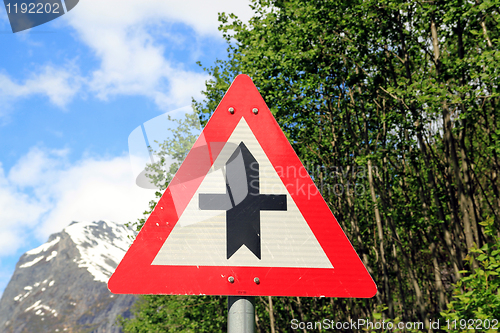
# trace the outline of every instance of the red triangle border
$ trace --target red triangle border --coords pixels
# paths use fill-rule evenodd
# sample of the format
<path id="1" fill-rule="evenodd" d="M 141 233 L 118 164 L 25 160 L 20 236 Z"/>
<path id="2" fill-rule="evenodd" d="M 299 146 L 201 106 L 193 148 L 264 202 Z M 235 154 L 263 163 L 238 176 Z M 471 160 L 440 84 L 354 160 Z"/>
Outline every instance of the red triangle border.
<path id="1" fill-rule="evenodd" d="M 119 294 L 157 294 L 299 296 L 349 297 L 364 298 L 373 297 L 377 291 L 376 285 L 330 210 L 250 78 L 246 75 L 238 75 L 232 84 L 169 186 L 108 282 L 109 291 Z M 217 156 L 210 158 L 206 153 L 206 149 L 198 149 L 212 142 L 226 142 L 243 116 L 276 170 L 296 170 L 295 174 L 278 173 L 322 248 L 333 265 L 333 269 L 314 268 L 250 267 L 227 266 L 223 267 L 203 266 L 159 266 L 151 264 L 193 195 Z M 228 281 L 229 275 L 235 278 L 233 284 Z M 234 114 L 228 112 L 229 107 L 234 107 Z M 254 282 L 254 277 L 259 277 L 259 285 Z M 252 111 L 255 107 L 259 110 L 256 115 Z"/>

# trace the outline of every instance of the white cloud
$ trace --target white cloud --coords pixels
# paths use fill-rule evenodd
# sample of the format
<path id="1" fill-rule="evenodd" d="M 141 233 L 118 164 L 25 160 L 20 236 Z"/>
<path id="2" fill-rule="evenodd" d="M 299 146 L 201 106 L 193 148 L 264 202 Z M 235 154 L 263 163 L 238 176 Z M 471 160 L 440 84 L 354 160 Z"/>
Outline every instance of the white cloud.
<path id="1" fill-rule="evenodd" d="M 106 99 L 110 96 L 117 95 L 143 95 L 152 98 L 161 109 L 174 108 L 190 103 L 192 95 L 197 95 L 203 89 L 203 85 L 208 76 L 203 74 L 185 71 L 180 68 L 174 66 L 163 57 L 164 47 L 154 45 L 149 35 L 144 32 L 136 32 L 128 35 L 125 31 L 108 31 L 99 38 L 94 38 L 90 45 L 101 54 L 101 67 L 92 73 L 89 84 L 89 89 L 95 93 L 99 98 Z"/>
<path id="2" fill-rule="evenodd" d="M 82 84 L 82 78 L 78 75 L 78 71 L 74 65 L 68 64 L 61 68 L 56 68 L 51 65 L 47 65 L 39 69 L 36 73 L 32 73 L 24 82 L 17 82 L 4 73 L 0 73 L 0 101 L 4 105 L 19 98 L 26 97 L 33 95 L 46 95 L 53 104 L 63 108 L 69 103 L 80 88 Z"/>
<path id="3" fill-rule="evenodd" d="M 68 16 L 73 26 L 77 27 L 79 32 L 89 32 L 96 37 L 95 32 L 106 30 L 122 30 L 135 26 L 143 26 L 160 22 L 175 23 L 183 23 L 193 28 L 200 36 L 207 36 L 220 37 L 218 17 L 219 12 L 234 13 L 245 22 L 251 17 L 252 13 L 249 0 L 187 0 L 183 1 L 167 0 L 150 0 L 146 1 L 134 0 L 111 0 L 107 1 L 95 0 L 87 0 L 79 2 L 77 9 L 69 12 Z"/>
<path id="4" fill-rule="evenodd" d="M 39 217 L 49 208 L 44 204 L 43 200 L 37 200 L 18 190 L 16 186 L 9 181 L 6 177 L 3 169 L 0 163 L 0 245 L 0 255 L 6 255 L 15 253 L 18 248 L 23 245 L 29 235 L 24 231 L 31 228 L 36 225 Z"/>
<path id="5" fill-rule="evenodd" d="M 165 35 L 171 44 L 175 44 L 195 41 L 188 41 L 182 36 L 175 36 L 171 31 L 173 23 L 180 23 L 192 28 L 199 38 L 221 38 L 218 28 L 218 12 L 235 12 L 246 21 L 252 15 L 248 0 L 190 1 L 177 1 L 155 0 L 142 1 L 134 0 L 110 1 L 89 0 L 80 2 L 66 17 L 67 21 L 76 31 L 80 39 L 93 50 L 101 62 L 100 68 L 93 71 L 89 79 L 89 89 L 102 99 L 121 94 L 131 94 L 142 95 L 152 98 L 161 109 L 175 108 L 190 103 L 192 97 L 199 97 L 208 75 L 185 70 L 181 64 L 176 64 L 166 58 L 165 53 L 171 52 L 170 45 L 165 45 Z"/>
<path id="6" fill-rule="evenodd" d="M 52 182 L 54 179 L 47 179 L 47 176 L 53 176 L 53 171 L 61 168 L 65 163 L 65 157 L 69 151 L 67 150 L 54 150 L 48 151 L 41 149 L 38 147 L 32 147 L 28 153 L 20 158 L 14 167 L 10 170 L 8 179 L 11 183 L 21 188 L 28 187 L 36 188 L 48 182 Z"/>
<path id="7" fill-rule="evenodd" d="M 75 29 L 77 37 L 92 50 L 100 62 L 100 66 L 81 76 L 76 65 L 62 65 L 58 68 L 48 64 L 23 82 L 14 80 L 7 75 L 0 73 L 0 101 L 5 106 L 16 100 L 38 94 L 47 96 L 52 103 L 61 108 L 65 108 L 82 88 L 93 93 L 99 98 L 105 100 L 111 97 L 121 95 L 139 95 L 152 98 L 160 109 L 166 110 L 189 104 L 192 97 L 199 98 L 208 77 L 205 73 L 186 70 L 181 62 L 175 63 L 164 55 L 177 52 L 176 48 L 186 50 L 185 43 L 191 43 L 190 52 L 192 57 L 199 52 L 195 43 L 202 39 L 222 41 L 218 19 L 218 12 L 235 13 L 245 22 L 252 16 L 249 0 L 192 0 L 188 1 L 156 0 L 143 1 L 139 0 L 88 0 L 80 1 L 75 8 L 53 24 L 60 29 L 66 29 L 65 22 Z M 193 29 L 195 37 L 184 35 L 176 31 L 175 24 L 181 24 Z M 194 63 L 196 59 L 183 59 Z M 0 111 L 0 117 L 5 115 L 5 111 Z"/>
<path id="8" fill-rule="evenodd" d="M 33 235 L 44 242 L 50 234 L 61 230 L 72 221 L 90 221 L 106 219 L 121 223 L 136 220 L 147 207 L 147 203 L 154 197 L 154 191 L 142 189 L 135 185 L 128 156 L 105 158 L 88 157 L 70 165 L 66 158 L 67 151 L 45 149 L 34 147 L 13 166 L 7 176 L 0 164 L 0 236 L 0 256 L 13 254 Z"/>
<path id="9" fill-rule="evenodd" d="M 58 173 L 59 181 L 53 184 L 49 184 L 47 188 L 56 203 L 55 207 L 47 215 L 38 229 L 40 233 L 45 236 L 56 231 L 60 230 L 73 220 L 84 221 L 91 221 L 103 219 L 111 220 L 120 223 L 135 221 L 147 207 L 149 200 L 153 199 L 154 191 L 142 189 L 135 185 L 128 156 L 122 156 L 109 159 L 100 159 L 90 158 L 82 161 Z"/>

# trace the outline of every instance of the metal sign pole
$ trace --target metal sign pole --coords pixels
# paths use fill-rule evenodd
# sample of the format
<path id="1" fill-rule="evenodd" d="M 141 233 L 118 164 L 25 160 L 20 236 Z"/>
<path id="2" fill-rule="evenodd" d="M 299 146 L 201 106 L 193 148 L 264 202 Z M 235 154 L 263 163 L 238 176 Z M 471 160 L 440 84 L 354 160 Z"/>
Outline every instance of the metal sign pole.
<path id="1" fill-rule="evenodd" d="M 228 333 L 255 333 L 255 296 L 228 296 Z"/>

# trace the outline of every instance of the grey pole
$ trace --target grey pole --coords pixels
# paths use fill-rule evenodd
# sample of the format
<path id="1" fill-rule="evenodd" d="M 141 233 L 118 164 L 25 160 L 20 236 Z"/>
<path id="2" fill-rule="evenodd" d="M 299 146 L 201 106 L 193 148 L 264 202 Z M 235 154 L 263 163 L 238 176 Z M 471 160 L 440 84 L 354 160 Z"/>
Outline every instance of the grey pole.
<path id="1" fill-rule="evenodd" d="M 255 296 L 228 296 L 228 333 L 255 333 Z"/>

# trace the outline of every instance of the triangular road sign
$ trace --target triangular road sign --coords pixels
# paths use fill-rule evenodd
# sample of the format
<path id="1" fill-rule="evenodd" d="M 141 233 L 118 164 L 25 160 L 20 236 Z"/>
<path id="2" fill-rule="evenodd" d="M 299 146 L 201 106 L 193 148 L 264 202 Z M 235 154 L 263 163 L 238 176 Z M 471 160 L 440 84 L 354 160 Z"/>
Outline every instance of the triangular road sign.
<path id="1" fill-rule="evenodd" d="M 234 81 L 123 259 L 108 282 L 108 287 L 115 294 L 183 294 L 354 297 L 373 297 L 377 290 L 375 284 L 279 126 L 250 78 L 240 74 Z"/>

